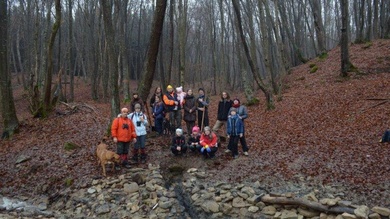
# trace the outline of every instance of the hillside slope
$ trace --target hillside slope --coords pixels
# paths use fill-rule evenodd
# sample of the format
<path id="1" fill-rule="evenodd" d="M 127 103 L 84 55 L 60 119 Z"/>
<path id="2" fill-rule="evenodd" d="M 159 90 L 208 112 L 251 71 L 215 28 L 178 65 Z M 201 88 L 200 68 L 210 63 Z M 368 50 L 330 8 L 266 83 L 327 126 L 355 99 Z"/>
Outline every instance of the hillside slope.
<path id="1" fill-rule="evenodd" d="M 193 154 L 180 158 L 172 157 L 168 148 L 170 141 L 169 137 L 149 138 L 147 145 L 149 157 L 147 161 L 166 167 L 173 162 L 213 172 L 214 176 L 210 181 L 253 182 L 258 181 L 269 191 L 290 191 L 303 193 L 316 189 L 333 194 L 342 192 L 346 199 L 360 203 L 390 207 L 390 145 L 377 143 L 385 128 L 390 128 L 390 40 L 377 40 L 368 49 L 363 45 L 351 45 L 351 62 L 362 72 L 358 74 L 352 73 L 349 79 L 339 79 L 340 53 L 339 49 L 331 50 L 325 60 L 315 59 L 306 64 L 293 68 L 285 79 L 285 87 L 281 100 L 276 102 L 276 110 L 265 111 L 263 96 L 260 92 L 256 93 L 261 99 L 260 105 L 248 107 L 250 119 L 245 122 L 248 143 L 250 147 L 249 157 L 241 156 L 234 161 L 228 154 L 223 154 L 227 144 L 223 142 L 215 160 L 206 161 Z M 7 196 L 19 196 L 46 195 L 52 197 L 65 188 L 66 182 L 73 181 L 72 187 L 81 187 L 94 178 L 100 177 L 100 168 L 95 164 L 94 147 L 103 138 L 109 123 L 109 104 L 90 101 L 89 86 L 80 80 L 76 87 L 78 109 L 72 112 L 63 103 L 57 107 L 56 112 L 47 119 L 33 119 L 28 113 L 28 104 L 23 95 L 22 87 L 15 85 L 15 100 L 22 131 L 10 140 L 0 142 L 0 194 Z M 218 97 L 211 97 L 210 115 L 211 125 L 215 122 Z M 80 147 L 70 152 L 64 150 L 64 142 L 73 142 Z M 318 70 L 314 73 L 310 73 L 310 63 L 317 64 Z M 110 148 L 114 149 L 115 145 L 109 140 Z M 23 158 L 27 161 L 17 164 L 17 161 Z M 118 174 L 109 171 L 107 175 L 114 176 Z"/>

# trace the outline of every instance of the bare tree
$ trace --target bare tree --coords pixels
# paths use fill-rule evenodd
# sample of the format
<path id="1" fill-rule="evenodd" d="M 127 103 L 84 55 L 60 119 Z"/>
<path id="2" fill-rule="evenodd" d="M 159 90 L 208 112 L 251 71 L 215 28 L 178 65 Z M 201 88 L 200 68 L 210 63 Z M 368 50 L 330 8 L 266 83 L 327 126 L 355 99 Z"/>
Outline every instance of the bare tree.
<path id="1" fill-rule="evenodd" d="M 348 0 L 341 0 L 340 3 L 342 20 L 341 39 L 341 76 L 343 77 L 347 77 L 348 75 L 348 71 L 350 67 L 349 54 L 348 43 L 348 32 L 349 28 L 348 25 L 349 19 L 348 4 Z"/>
<path id="2" fill-rule="evenodd" d="M 8 54 L 7 50 L 8 38 L 8 21 L 7 4 L 7 0 L 0 0 L 0 55 L 0 100 L 2 120 L 2 124 L 4 129 L 2 135 L 2 139 L 7 138 L 11 136 L 18 130 L 19 124 L 16 113 L 11 83 L 11 77 L 9 69 Z"/>
<path id="3" fill-rule="evenodd" d="M 163 25 L 167 3 L 167 0 L 157 0 L 156 4 L 156 9 L 154 13 L 154 16 L 150 39 L 149 42 L 149 47 L 143 69 L 142 78 L 139 84 L 138 89 L 139 95 L 142 100 L 146 100 L 149 94 L 153 80 L 155 72 L 157 56 L 159 51 L 159 46 L 161 34 L 162 33 Z"/>
<path id="4" fill-rule="evenodd" d="M 110 80 L 111 102 L 111 118 L 115 118 L 120 110 L 119 92 L 118 81 L 118 62 L 117 64 L 118 56 L 115 46 L 115 35 L 112 18 L 111 11 L 112 6 L 109 0 L 100 0 L 100 2 L 103 12 L 104 29 L 105 31 L 106 42 L 108 46 L 109 68 L 110 76 Z"/>
<path id="5" fill-rule="evenodd" d="M 325 34 L 325 30 L 323 25 L 322 16 L 322 11 L 321 0 L 311 0 L 308 2 L 310 2 L 314 19 L 314 23 L 317 36 L 316 35 L 317 39 L 318 48 L 319 50 L 317 55 L 320 54 L 325 53 L 326 51 Z"/>

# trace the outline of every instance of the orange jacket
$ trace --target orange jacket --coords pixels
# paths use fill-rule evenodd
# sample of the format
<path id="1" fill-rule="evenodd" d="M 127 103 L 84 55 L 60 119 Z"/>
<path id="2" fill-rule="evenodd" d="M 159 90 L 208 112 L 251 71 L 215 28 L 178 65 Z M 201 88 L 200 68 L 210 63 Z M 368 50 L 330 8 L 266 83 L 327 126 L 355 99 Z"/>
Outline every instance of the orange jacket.
<path id="1" fill-rule="evenodd" d="M 123 142 L 128 142 L 137 137 L 136 134 L 134 125 L 132 121 L 126 117 L 125 118 L 121 117 L 119 117 L 115 119 L 114 120 L 111 127 L 111 133 L 112 137 L 116 137 L 118 141 Z M 127 126 L 125 125 L 126 123 L 128 128 L 123 128 Z"/>
<path id="2" fill-rule="evenodd" d="M 213 147 L 217 146 L 217 137 L 215 133 L 212 133 L 211 135 L 211 139 L 209 135 L 206 135 L 203 133 L 200 138 L 200 144 L 201 146 L 205 146 L 208 145 L 209 147 Z"/>

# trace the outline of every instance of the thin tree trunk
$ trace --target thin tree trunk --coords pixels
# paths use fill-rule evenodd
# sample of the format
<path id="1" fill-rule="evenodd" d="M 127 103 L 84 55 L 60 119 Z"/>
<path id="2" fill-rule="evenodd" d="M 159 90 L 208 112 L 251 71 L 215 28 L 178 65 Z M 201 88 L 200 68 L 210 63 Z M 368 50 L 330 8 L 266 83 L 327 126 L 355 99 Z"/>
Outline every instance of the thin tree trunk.
<path id="1" fill-rule="evenodd" d="M 112 7 L 109 0 L 99 0 L 102 7 L 103 15 L 104 28 L 105 32 L 106 42 L 108 47 L 109 69 L 110 77 L 109 82 L 110 80 L 111 104 L 111 119 L 115 118 L 120 111 L 119 89 L 118 84 L 118 64 L 117 59 L 118 61 L 118 55 L 115 48 L 115 35 L 111 13 L 111 9 Z"/>
<path id="2" fill-rule="evenodd" d="M 70 94 L 69 101 L 72 102 L 74 101 L 74 75 L 73 71 L 71 71 L 73 64 L 72 66 L 72 61 L 73 41 L 73 26 L 72 11 L 72 7 L 73 5 L 72 0 L 68 0 L 68 14 L 69 12 L 68 19 L 69 26 L 68 33 L 68 62 L 67 75 L 71 76 L 70 77 Z"/>
<path id="3" fill-rule="evenodd" d="M 378 0 L 374 0 L 373 3 L 374 8 L 373 23 L 373 38 L 376 39 L 378 38 L 378 29 L 379 17 L 378 19 L 379 13 L 378 7 L 379 3 Z"/>
<path id="4" fill-rule="evenodd" d="M 45 90 L 44 97 L 45 111 L 50 110 L 51 108 L 51 84 L 52 80 L 53 64 L 52 60 L 53 56 L 53 51 L 55 39 L 56 36 L 61 23 L 61 5 L 60 0 L 56 0 L 55 2 L 55 6 L 56 16 L 55 22 L 53 25 L 51 35 L 48 43 L 47 60 L 48 67 L 47 69 L 47 73 L 45 79 Z"/>
<path id="5" fill-rule="evenodd" d="M 179 69 L 180 71 L 179 76 L 180 80 L 179 81 L 181 86 L 184 86 L 185 80 L 186 64 L 185 59 L 186 59 L 185 55 L 186 39 L 186 33 L 187 13 L 187 7 L 185 2 L 183 5 L 183 0 L 179 0 L 179 4 L 178 8 L 179 12 L 179 30 L 178 28 L 179 34 Z"/>
<path id="6" fill-rule="evenodd" d="M 341 76 L 343 77 L 347 77 L 348 75 L 348 71 L 350 67 L 349 55 L 348 42 L 348 31 L 349 29 L 348 25 L 349 19 L 348 4 L 348 0 L 341 0 L 340 3 L 342 18 L 341 41 Z"/>
<path id="7" fill-rule="evenodd" d="M 18 130 L 19 124 L 16 114 L 15 106 L 13 96 L 11 81 L 11 77 L 9 69 L 8 54 L 7 50 L 8 40 L 8 25 L 7 0 L 0 0 L 0 63 L 0 101 L 2 122 L 3 128 L 2 139 L 8 138 L 14 134 Z"/>
<path id="8" fill-rule="evenodd" d="M 317 36 L 316 35 L 318 47 L 319 51 L 318 51 L 317 55 L 322 54 L 326 52 L 325 34 L 325 30 L 324 28 L 322 18 L 322 11 L 321 0 L 310 0 L 313 16 L 314 20 L 314 24 Z"/>
<path id="9" fill-rule="evenodd" d="M 174 51 L 174 10 L 175 0 L 170 0 L 170 12 L 169 10 L 170 19 L 169 24 L 170 22 L 170 33 L 169 40 L 170 38 L 169 45 L 170 57 L 167 71 L 168 73 L 168 78 L 167 83 L 171 83 L 171 79 L 172 75 L 171 76 L 172 70 L 173 61 Z"/>
<path id="10" fill-rule="evenodd" d="M 167 5 L 167 0 L 157 0 L 156 4 L 156 9 L 154 13 L 154 17 L 152 27 L 151 34 L 149 42 L 149 47 L 144 65 L 142 77 L 141 81 L 138 87 L 139 96 L 143 100 L 147 100 L 152 84 L 155 72 L 157 57 L 159 49 L 160 38 L 162 33 L 166 7 Z"/>

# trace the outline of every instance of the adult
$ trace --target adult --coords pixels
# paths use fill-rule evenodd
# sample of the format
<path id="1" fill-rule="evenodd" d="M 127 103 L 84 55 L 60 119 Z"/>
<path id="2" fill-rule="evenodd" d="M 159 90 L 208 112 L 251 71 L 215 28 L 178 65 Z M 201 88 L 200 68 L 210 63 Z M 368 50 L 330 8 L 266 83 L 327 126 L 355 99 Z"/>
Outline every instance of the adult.
<path id="1" fill-rule="evenodd" d="M 128 117 L 132 120 L 134 127 L 135 125 L 136 136 L 137 140 L 132 151 L 133 156 L 132 158 L 134 162 L 138 162 L 138 158 L 140 153 L 140 158 L 142 163 L 145 163 L 146 159 L 146 151 L 145 147 L 146 139 L 146 133 L 147 135 L 146 127 L 148 124 L 147 116 L 143 113 L 141 111 L 141 105 L 137 103 L 136 105 L 135 103 L 135 112 L 129 114 Z"/>
<path id="2" fill-rule="evenodd" d="M 135 106 L 137 103 L 140 104 L 141 108 L 141 110 L 143 113 L 145 109 L 144 107 L 144 103 L 140 97 L 139 97 L 137 92 L 134 92 L 133 95 L 133 97 L 130 104 L 131 108 L 131 112 L 135 112 Z"/>
<path id="3" fill-rule="evenodd" d="M 188 135 L 190 135 L 192 130 L 195 125 L 196 117 L 196 102 L 192 89 L 188 89 L 186 97 L 184 99 L 184 103 L 183 107 L 184 109 L 184 113 L 183 120 L 185 121 Z"/>
<path id="4" fill-rule="evenodd" d="M 209 101 L 208 97 L 205 96 L 205 92 L 203 88 L 199 88 L 198 93 L 197 103 L 198 121 L 198 125 L 203 131 L 203 127 L 208 126 L 209 126 L 209 122 L 208 111 Z"/>
<path id="5" fill-rule="evenodd" d="M 227 92 L 223 91 L 221 94 L 221 99 L 218 104 L 217 119 L 214 126 L 213 127 L 213 132 L 217 133 L 219 129 L 223 126 L 225 126 L 226 128 L 227 119 L 228 121 L 229 111 L 232 106 L 233 101 L 231 100 L 229 95 Z"/>
<path id="6" fill-rule="evenodd" d="M 242 105 L 241 104 L 239 99 L 237 98 L 236 97 L 233 101 L 233 103 L 232 107 L 229 112 L 229 116 L 230 115 L 230 111 L 234 108 L 235 110 L 236 108 L 237 114 L 242 121 L 243 125 L 243 134 L 241 138 L 240 136 L 240 142 L 242 146 L 244 155 L 248 156 L 249 155 L 248 152 L 249 148 L 247 145 L 245 137 L 245 126 L 244 121 L 248 116 L 247 110 L 246 106 Z M 224 152 L 228 153 L 231 151 L 228 149 Z"/>
<path id="7" fill-rule="evenodd" d="M 200 138 L 200 145 L 199 149 L 200 153 L 204 155 L 205 158 L 214 158 L 216 153 L 218 149 L 218 139 L 215 133 L 212 132 L 210 127 L 209 126 L 205 126 L 202 134 Z"/>
<path id="8" fill-rule="evenodd" d="M 114 119 L 112 123 L 111 129 L 111 133 L 113 140 L 117 145 L 117 154 L 121 156 L 120 157 L 123 167 L 130 168 L 130 166 L 127 159 L 129 151 L 130 144 L 131 140 L 134 143 L 138 142 L 137 141 L 136 137 L 137 138 L 135 130 L 135 127 L 131 120 L 127 117 L 128 115 L 128 110 L 127 108 L 123 108 L 122 107 L 120 116 Z M 116 165 L 116 169 L 120 169 L 120 167 Z"/>
<path id="9" fill-rule="evenodd" d="M 163 99 L 163 95 L 162 90 L 160 86 L 158 86 L 157 88 L 156 86 L 154 93 L 151 98 L 150 101 L 150 106 L 152 109 L 156 101 L 156 96 L 159 97 L 160 101 Z"/>
<path id="10" fill-rule="evenodd" d="M 181 112 L 181 108 L 177 95 L 174 91 L 173 87 L 170 85 L 167 86 L 167 91 L 163 96 L 163 101 L 166 107 L 167 111 L 167 112 L 169 115 L 169 120 L 173 130 L 181 127 L 181 121 L 182 117 Z"/>
<path id="11" fill-rule="evenodd" d="M 155 101 L 153 107 L 153 113 L 155 129 L 159 136 L 161 136 L 163 132 L 163 120 L 165 116 L 164 107 L 164 105 L 161 100 L 159 96 L 155 96 Z"/>

